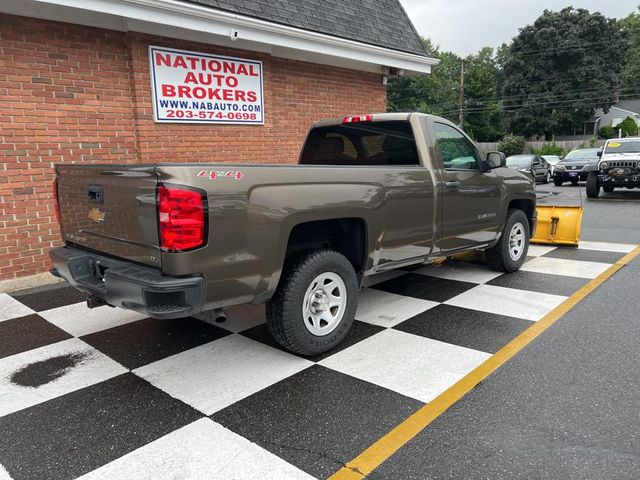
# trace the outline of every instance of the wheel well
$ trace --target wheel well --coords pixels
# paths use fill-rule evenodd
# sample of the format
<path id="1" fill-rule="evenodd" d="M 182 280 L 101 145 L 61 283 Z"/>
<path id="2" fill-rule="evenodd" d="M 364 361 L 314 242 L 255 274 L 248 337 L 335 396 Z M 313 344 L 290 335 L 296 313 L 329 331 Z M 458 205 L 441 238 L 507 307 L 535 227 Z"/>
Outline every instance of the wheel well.
<path id="1" fill-rule="evenodd" d="M 523 211 L 527 217 L 529 221 L 530 231 L 534 232 L 533 231 L 533 227 L 534 205 L 532 201 L 524 199 L 516 199 L 518 200 L 513 200 L 509 203 L 508 210 L 514 209 L 518 209 Z"/>
<path id="2" fill-rule="evenodd" d="M 361 277 L 364 270 L 366 260 L 367 230 L 365 220 L 358 218 L 343 218 L 308 222 L 296 225 L 290 233 L 285 259 L 299 252 L 305 250 L 328 248 L 336 251 L 342 254 L 350 261 L 359 277 Z"/>

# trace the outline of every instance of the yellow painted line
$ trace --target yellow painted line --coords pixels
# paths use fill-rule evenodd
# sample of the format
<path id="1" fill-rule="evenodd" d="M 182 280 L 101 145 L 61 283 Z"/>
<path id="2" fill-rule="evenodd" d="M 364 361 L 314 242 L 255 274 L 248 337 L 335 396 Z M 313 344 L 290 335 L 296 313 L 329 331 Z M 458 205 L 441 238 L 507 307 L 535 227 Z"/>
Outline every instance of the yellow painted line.
<path id="1" fill-rule="evenodd" d="M 452 386 L 432 401 L 421 408 L 374 443 L 333 475 L 329 480 L 350 480 L 363 479 L 404 445 L 413 438 L 467 393 L 515 355 L 619 270 L 640 255 L 640 246 L 637 246 L 634 250 L 626 255 L 599 276 L 588 283 L 553 310 Z"/>

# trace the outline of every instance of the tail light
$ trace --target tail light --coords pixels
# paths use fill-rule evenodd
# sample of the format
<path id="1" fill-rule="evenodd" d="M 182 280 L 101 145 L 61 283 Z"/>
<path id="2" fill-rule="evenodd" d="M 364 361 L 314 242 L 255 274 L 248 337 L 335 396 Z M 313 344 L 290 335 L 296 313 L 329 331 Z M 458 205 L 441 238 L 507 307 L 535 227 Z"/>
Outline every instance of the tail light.
<path id="1" fill-rule="evenodd" d="M 52 186 L 54 202 L 55 212 L 56 218 L 58 225 L 61 225 L 61 220 L 60 209 L 58 193 L 58 183 L 57 178 L 54 178 Z"/>
<path id="2" fill-rule="evenodd" d="M 201 247 L 206 243 L 207 229 L 207 208 L 206 193 L 198 189 L 192 189 L 180 186 L 160 185 L 157 189 L 157 207 L 159 228 L 160 246 L 162 250 L 169 252 L 181 252 Z"/>

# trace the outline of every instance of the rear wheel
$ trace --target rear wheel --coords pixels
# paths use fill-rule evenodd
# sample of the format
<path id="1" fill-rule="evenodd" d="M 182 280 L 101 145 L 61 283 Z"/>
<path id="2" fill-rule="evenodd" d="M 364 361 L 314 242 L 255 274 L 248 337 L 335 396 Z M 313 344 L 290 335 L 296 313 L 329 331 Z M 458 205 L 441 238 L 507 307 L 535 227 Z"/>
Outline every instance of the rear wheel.
<path id="1" fill-rule="evenodd" d="M 356 273 L 350 262 L 340 253 L 330 250 L 317 250 L 298 256 L 287 262 L 278 288 L 266 307 L 267 325 L 272 336 L 281 346 L 295 353 L 307 356 L 318 355 L 333 348 L 345 338 L 353 322 L 358 300 L 358 282 Z"/>
<path id="2" fill-rule="evenodd" d="M 544 183 L 546 184 L 550 183 L 551 179 L 551 175 L 550 171 L 547 171 L 545 176 Z"/>
<path id="3" fill-rule="evenodd" d="M 563 181 L 561 179 L 557 178 L 556 178 L 552 181 L 554 181 L 554 185 L 558 187 L 563 185 Z"/>
<path id="4" fill-rule="evenodd" d="M 503 231 L 499 241 L 495 246 L 485 251 L 485 255 L 489 266 L 496 271 L 511 272 L 517 271 L 525 262 L 529 246 L 530 230 L 528 218 L 522 210 L 509 210 Z"/>
<path id="5" fill-rule="evenodd" d="M 600 191 L 600 186 L 598 183 L 598 177 L 596 172 L 589 172 L 587 179 L 586 186 L 586 191 L 587 197 L 592 198 L 598 198 Z"/>
<path id="6" fill-rule="evenodd" d="M 613 192 L 614 191 L 614 187 L 609 186 L 605 186 L 604 188 L 603 186 L 603 191 L 609 193 Z"/>

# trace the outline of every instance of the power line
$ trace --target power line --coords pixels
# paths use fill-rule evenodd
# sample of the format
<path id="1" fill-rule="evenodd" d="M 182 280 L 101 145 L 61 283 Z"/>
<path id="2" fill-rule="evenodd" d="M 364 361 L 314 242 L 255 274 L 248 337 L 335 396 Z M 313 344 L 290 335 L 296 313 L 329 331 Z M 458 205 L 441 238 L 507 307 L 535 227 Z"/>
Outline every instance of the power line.
<path id="1" fill-rule="evenodd" d="M 575 103 L 576 101 L 593 100 L 603 100 L 609 98 L 608 94 L 607 96 L 600 96 L 578 99 L 554 101 L 534 103 L 519 105 L 507 106 L 502 108 L 502 111 L 507 112 L 512 112 L 522 110 L 527 110 L 543 108 L 545 107 L 550 108 L 559 105 L 570 103 Z M 466 109 L 466 113 L 480 113 L 487 111 L 496 106 L 495 104 L 491 106 L 479 107 L 471 107 Z M 632 97 L 640 95 L 640 91 L 628 94 L 620 95 L 620 97 Z M 451 110 L 447 111 L 440 111 L 439 114 L 444 115 L 454 114 L 458 110 Z"/>

